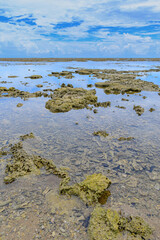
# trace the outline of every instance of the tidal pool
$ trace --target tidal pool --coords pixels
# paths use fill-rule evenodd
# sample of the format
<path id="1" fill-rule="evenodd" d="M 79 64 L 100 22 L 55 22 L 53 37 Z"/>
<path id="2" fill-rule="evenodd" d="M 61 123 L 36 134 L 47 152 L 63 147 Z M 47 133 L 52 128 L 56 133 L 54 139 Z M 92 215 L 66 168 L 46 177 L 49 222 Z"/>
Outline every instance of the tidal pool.
<path id="1" fill-rule="evenodd" d="M 28 139 L 22 143 L 28 154 L 39 155 L 44 158 L 53 160 L 57 167 L 63 167 L 68 168 L 72 183 L 83 181 L 86 176 L 96 173 L 101 173 L 110 179 L 112 183 L 110 189 L 111 195 L 104 206 L 124 212 L 125 214 L 143 217 L 154 229 L 152 240 L 160 239 L 159 225 L 160 195 L 160 173 L 159 169 L 160 157 L 159 143 L 160 139 L 160 97 L 157 92 L 144 91 L 134 94 L 112 94 L 106 95 L 103 89 L 96 88 L 94 84 L 102 80 L 89 75 L 81 75 L 73 73 L 74 78 L 70 79 L 47 76 L 52 72 L 69 71 L 74 72 L 76 68 L 91 69 L 115 69 L 119 71 L 128 70 L 144 70 L 155 69 L 160 63 L 143 61 L 129 62 L 112 61 L 102 62 L 54 62 L 34 63 L 0 62 L 0 87 L 12 87 L 24 91 L 32 92 L 59 88 L 62 83 L 71 84 L 75 87 L 80 87 L 87 89 L 95 89 L 99 102 L 111 101 L 111 106 L 106 108 L 98 107 L 96 114 L 90 109 L 73 110 L 63 113 L 53 113 L 44 107 L 49 97 L 42 97 L 23 99 L 19 97 L 0 97 L 0 148 L 19 142 L 19 136 L 32 132 L 36 135 L 34 139 Z M 5 175 L 5 170 L 8 160 L 8 156 L 2 155 L 0 159 L 0 239 L 4 240 L 31 239 L 75 239 L 90 240 L 87 230 L 90 217 L 93 207 L 85 205 L 78 197 L 59 196 L 59 189 L 60 179 L 56 176 L 49 174 L 42 168 L 42 175 L 29 175 L 19 178 L 13 183 L 6 185 L 3 180 Z M 160 85 L 160 72 L 143 73 L 138 78 Z M 144 108 L 144 113 L 139 117 L 133 109 L 134 105 L 139 105 Z M 106 131 L 109 136 L 94 136 L 93 133 L 99 131 Z M 42 75 L 41 79 L 24 78 L 33 75 Z M 130 141 L 125 140 L 121 141 L 118 139 L 132 137 Z M 23 107 L 17 107 L 17 103 L 22 103 Z M 8 76 L 19 76 L 15 78 L 8 78 Z M 44 86 L 40 88 L 35 86 L 39 84 Z M 92 84 L 92 88 L 86 86 Z M 149 111 L 153 107 L 155 111 Z"/>

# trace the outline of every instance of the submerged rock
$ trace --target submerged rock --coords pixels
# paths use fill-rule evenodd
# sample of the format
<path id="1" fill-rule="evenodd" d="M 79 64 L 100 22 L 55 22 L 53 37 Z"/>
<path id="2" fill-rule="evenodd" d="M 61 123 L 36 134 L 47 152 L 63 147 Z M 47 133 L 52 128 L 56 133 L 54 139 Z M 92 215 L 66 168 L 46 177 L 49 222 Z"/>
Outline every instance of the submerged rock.
<path id="1" fill-rule="evenodd" d="M 8 76 L 8 78 L 17 78 L 19 76 Z"/>
<path id="2" fill-rule="evenodd" d="M 98 203 L 100 198 L 106 194 L 106 189 L 110 186 L 111 182 L 107 177 L 101 174 L 92 174 L 94 175 L 87 176 L 87 178 L 83 181 L 79 183 L 77 183 L 73 185 L 72 186 L 68 185 L 68 180 L 67 182 L 62 180 L 61 184 L 60 185 L 60 192 L 61 194 L 74 195 L 79 196 L 83 201 L 89 205 L 96 203 Z"/>
<path id="3" fill-rule="evenodd" d="M 92 134 L 95 136 L 100 136 L 107 137 L 109 134 L 105 131 L 97 131 L 96 133 L 96 131 Z"/>
<path id="4" fill-rule="evenodd" d="M 121 109 L 126 109 L 126 107 L 117 105 L 118 106 L 114 106 Z"/>
<path id="5" fill-rule="evenodd" d="M 53 72 L 50 74 L 48 74 L 48 76 L 52 76 L 59 77 L 57 78 L 63 77 L 67 79 L 71 79 L 75 76 L 72 75 L 72 72 L 68 71 L 63 71 L 61 72 Z"/>
<path id="6" fill-rule="evenodd" d="M 17 106 L 18 107 L 22 107 L 24 105 L 22 103 L 18 103 Z"/>
<path id="7" fill-rule="evenodd" d="M 103 108 L 110 107 L 111 106 L 111 102 L 109 101 L 105 101 L 107 102 L 98 102 L 93 105 L 96 107 L 105 107 Z"/>
<path id="8" fill-rule="evenodd" d="M 96 92 L 95 90 L 86 90 L 82 88 L 63 87 L 57 89 L 56 90 L 55 88 L 53 96 L 51 100 L 47 101 L 45 107 L 54 113 L 59 112 L 67 112 L 71 110 L 72 109 L 79 109 L 88 108 L 88 104 L 95 105 L 93 104 L 97 102 L 97 96 L 95 96 Z"/>
<path id="9" fill-rule="evenodd" d="M 29 77 L 29 78 L 34 79 L 39 79 L 43 77 L 40 75 L 32 75 L 30 76 Z"/>
<path id="10" fill-rule="evenodd" d="M 13 87 L 8 88 L 8 89 L 5 87 L 0 87 L 0 97 L 20 97 L 22 99 L 26 99 L 34 97 L 42 97 L 40 96 L 48 97 L 49 95 L 45 93 L 39 91 L 32 93 L 26 91 L 22 91 Z"/>
<path id="11" fill-rule="evenodd" d="M 30 155 L 23 149 L 23 145 L 21 141 L 16 144 L 13 145 L 8 153 L 9 154 L 11 154 L 11 158 L 6 166 L 5 172 L 6 174 L 4 181 L 6 183 L 10 183 L 14 181 L 19 177 L 27 175 L 31 173 L 36 174 L 40 174 L 40 169 L 43 167 L 49 172 L 59 176 L 63 178 L 63 177 L 67 177 L 67 173 L 63 170 L 59 170 L 51 160 L 48 160 L 39 156 L 34 155 Z M 28 136 L 27 135 L 23 135 L 24 139 L 28 138 Z"/>
<path id="12" fill-rule="evenodd" d="M 138 115 L 141 116 L 144 112 L 144 108 L 139 105 L 135 106 L 134 104 L 133 110 L 135 110 Z"/>
<path id="13" fill-rule="evenodd" d="M 121 137 L 117 140 L 122 141 L 129 141 L 134 139 L 134 137 Z"/>
<path id="14" fill-rule="evenodd" d="M 31 131 L 31 133 L 20 136 L 20 138 L 22 141 L 27 139 L 34 138 L 36 137 L 34 135 Z"/>
<path id="15" fill-rule="evenodd" d="M 154 108 L 150 108 L 149 111 L 152 112 L 156 110 Z"/>
<path id="16" fill-rule="evenodd" d="M 107 94 L 121 94 L 119 93 L 125 94 L 123 93 L 131 94 L 139 92 L 141 92 L 141 88 L 132 86 L 130 86 L 124 82 L 125 83 L 113 82 L 107 81 L 105 82 L 99 82 L 95 83 L 95 86 L 101 88 L 105 88 L 104 92 Z"/>
<path id="17" fill-rule="evenodd" d="M 88 89 L 89 88 L 93 87 L 93 84 L 87 84 Z"/>
<path id="18" fill-rule="evenodd" d="M 91 240 L 115 240 L 122 239 L 124 232 L 127 232 L 128 236 L 127 240 L 128 239 L 138 239 L 136 240 L 144 239 L 148 240 L 151 234 L 152 234 L 152 230 L 147 223 L 145 223 L 143 219 L 139 217 L 130 217 L 126 218 L 121 216 L 121 214 L 114 210 L 110 209 L 105 209 L 99 206 L 96 206 L 92 213 L 89 224 L 88 233 L 90 237 Z"/>

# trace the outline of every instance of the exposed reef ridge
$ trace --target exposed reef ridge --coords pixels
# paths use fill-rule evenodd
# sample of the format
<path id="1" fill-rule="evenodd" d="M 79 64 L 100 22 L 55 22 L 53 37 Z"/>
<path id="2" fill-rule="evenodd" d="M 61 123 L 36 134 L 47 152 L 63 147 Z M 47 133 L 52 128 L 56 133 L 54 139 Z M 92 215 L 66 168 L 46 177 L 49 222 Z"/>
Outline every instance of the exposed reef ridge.
<path id="1" fill-rule="evenodd" d="M 46 93 L 38 91 L 33 93 L 28 92 L 26 91 L 22 91 L 13 87 L 8 88 L 4 87 L 0 87 L 0 97 L 20 97 L 22 99 L 26 99 L 36 97 L 42 97 L 42 96 L 46 97 L 50 97 L 50 95 Z"/>
<path id="2" fill-rule="evenodd" d="M 61 112 L 67 112 L 73 109 L 81 109 L 85 108 L 90 109 L 89 105 L 92 105 L 96 107 L 106 107 L 110 106 L 110 102 L 101 102 L 103 103 L 97 102 L 96 90 L 88 90 L 81 88 L 73 88 L 73 86 L 66 86 L 64 85 L 60 87 L 62 88 L 55 89 L 53 92 L 53 94 L 50 100 L 47 101 L 45 107 L 54 113 Z"/>
<path id="3" fill-rule="evenodd" d="M 0 58 L 0 61 L 5 61 L 28 62 L 62 62 L 79 61 L 160 61 L 160 58 Z"/>

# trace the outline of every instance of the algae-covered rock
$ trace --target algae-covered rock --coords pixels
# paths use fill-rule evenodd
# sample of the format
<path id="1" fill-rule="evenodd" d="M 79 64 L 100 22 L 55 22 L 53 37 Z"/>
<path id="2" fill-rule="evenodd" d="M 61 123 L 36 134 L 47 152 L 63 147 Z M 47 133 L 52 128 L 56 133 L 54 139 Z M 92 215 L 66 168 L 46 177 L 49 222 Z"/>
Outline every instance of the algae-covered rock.
<path id="1" fill-rule="evenodd" d="M 13 87 L 8 88 L 8 89 L 5 87 L 0 87 L 0 97 L 20 97 L 22 99 L 26 99 L 34 97 L 39 97 L 43 96 L 46 97 L 49 95 L 47 94 L 39 91 L 37 92 L 31 93 L 26 91 L 22 91 Z"/>
<path id="2" fill-rule="evenodd" d="M 34 138 L 36 137 L 34 135 L 31 131 L 31 133 L 23 135 L 20 136 L 20 138 L 22 141 L 27 139 Z"/>
<path id="3" fill-rule="evenodd" d="M 68 176 L 67 172 L 64 170 L 58 169 L 54 163 L 50 160 L 48 160 L 39 156 L 34 155 L 30 155 L 23 149 L 23 145 L 22 142 L 18 142 L 17 144 L 13 145 L 10 149 L 9 153 L 11 154 L 11 158 L 6 166 L 5 172 L 6 174 L 4 181 L 6 183 L 10 183 L 14 181 L 19 177 L 27 175 L 31 173 L 36 174 L 40 174 L 40 169 L 43 167 L 49 172 L 59 176 L 60 177 L 64 178 Z M 25 139 L 29 137 L 25 134 L 22 138 L 22 140 L 24 136 L 24 140 Z M 68 180 L 69 182 L 69 177 Z"/>
<path id="4" fill-rule="evenodd" d="M 138 115 L 141 116 L 144 112 L 144 108 L 139 105 L 135 106 L 134 104 L 133 110 L 135 110 Z"/>
<path id="5" fill-rule="evenodd" d="M 51 72 L 53 73 L 48 75 L 48 76 L 52 76 L 59 77 L 57 78 L 63 77 L 67 79 L 71 79 L 75 76 L 72 75 L 72 72 L 68 71 L 63 71 L 61 72 Z"/>
<path id="6" fill-rule="evenodd" d="M 121 232 L 119 229 L 120 219 L 120 215 L 115 211 L 110 209 L 106 210 L 101 207 L 97 206 L 92 212 L 89 224 L 88 232 L 91 240 L 112 240 L 117 239 L 117 237 L 120 233 Z"/>
<path id="7" fill-rule="evenodd" d="M 46 103 L 45 107 L 54 113 L 59 112 L 67 112 L 71 110 L 72 109 L 80 109 L 87 108 L 89 104 L 93 104 L 92 105 L 97 102 L 97 96 L 95 96 L 96 92 L 95 90 L 86 90 L 82 88 L 63 87 L 60 88 L 56 89 L 55 88 L 54 93 L 52 99 L 48 100 Z"/>
<path id="8" fill-rule="evenodd" d="M 99 88 L 105 88 L 105 93 L 108 94 L 118 94 L 122 93 L 122 94 L 126 93 L 131 94 L 139 92 L 141 92 L 141 89 L 140 88 L 126 85 L 126 83 L 120 82 L 113 82 L 107 81 L 105 82 L 99 82 L 95 83 L 95 86 Z"/>
<path id="9" fill-rule="evenodd" d="M 17 78 L 19 76 L 8 76 L 8 78 Z"/>
<path id="10" fill-rule="evenodd" d="M 22 107 L 24 105 L 22 103 L 18 103 L 17 106 L 18 107 Z"/>
<path id="11" fill-rule="evenodd" d="M 130 218 L 131 220 L 125 224 L 125 230 L 129 231 L 132 235 L 136 237 L 137 235 L 141 236 L 142 239 L 149 239 L 150 235 L 152 234 L 152 230 L 146 222 L 141 218 L 136 216 L 137 217 L 132 217 Z"/>
<path id="12" fill-rule="evenodd" d="M 105 209 L 97 205 L 93 211 L 91 215 L 90 221 L 89 224 L 88 233 L 90 237 L 91 240 L 114 240 L 123 239 L 123 233 L 127 234 L 128 238 L 126 239 L 141 239 L 145 240 L 149 239 L 151 234 L 152 234 L 152 230 L 150 227 L 142 218 L 138 217 L 130 217 L 126 218 L 122 216 L 121 215 L 121 214 L 114 210 L 109 209 Z"/>
<path id="13" fill-rule="evenodd" d="M 117 140 L 122 141 L 129 141 L 134 139 L 134 137 L 121 137 Z"/>
<path id="14" fill-rule="evenodd" d="M 94 175 L 87 176 L 87 178 L 83 181 L 79 183 L 77 183 L 71 186 L 67 184 L 69 183 L 67 182 L 62 182 L 60 185 L 60 192 L 61 194 L 74 195 L 78 196 L 86 203 L 90 205 L 94 203 L 98 203 L 99 197 L 100 199 L 102 195 L 106 193 L 106 189 L 110 186 L 111 182 L 107 177 L 101 174 L 92 174 Z"/>
<path id="15" fill-rule="evenodd" d="M 96 131 L 92 134 L 95 136 L 100 136 L 107 137 L 109 134 L 105 131 Z"/>
<path id="16" fill-rule="evenodd" d="M 152 112 L 156 110 L 154 108 L 150 108 L 149 111 Z"/>
<path id="17" fill-rule="evenodd" d="M 114 106 L 121 109 L 126 109 L 126 107 L 117 105 L 118 106 Z"/>
<path id="18" fill-rule="evenodd" d="M 96 107 L 105 107 L 103 108 L 110 107 L 111 106 L 111 102 L 109 101 L 105 101 L 107 102 L 98 102 L 93 105 Z"/>
<path id="19" fill-rule="evenodd" d="M 88 89 L 89 88 L 93 87 L 93 84 L 87 84 Z"/>
<path id="20" fill-rule="evenodd" d="M 34 79 L 39 79 L 43 77 L 40 75 L 32 75 L 30 76 L 29 77 L 29 78 Z"/>

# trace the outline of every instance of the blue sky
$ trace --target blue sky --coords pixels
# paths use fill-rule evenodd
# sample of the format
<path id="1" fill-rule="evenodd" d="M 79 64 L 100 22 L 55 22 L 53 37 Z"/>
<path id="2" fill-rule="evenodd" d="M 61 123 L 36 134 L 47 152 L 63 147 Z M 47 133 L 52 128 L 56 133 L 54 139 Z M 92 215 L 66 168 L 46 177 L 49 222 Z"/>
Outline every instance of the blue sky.
<path id="1" fill-rule="evenodd" d="M 0 57 L 160 57 L 160 0 L 100 0 L 23 0 L 0 0 Z"/>

